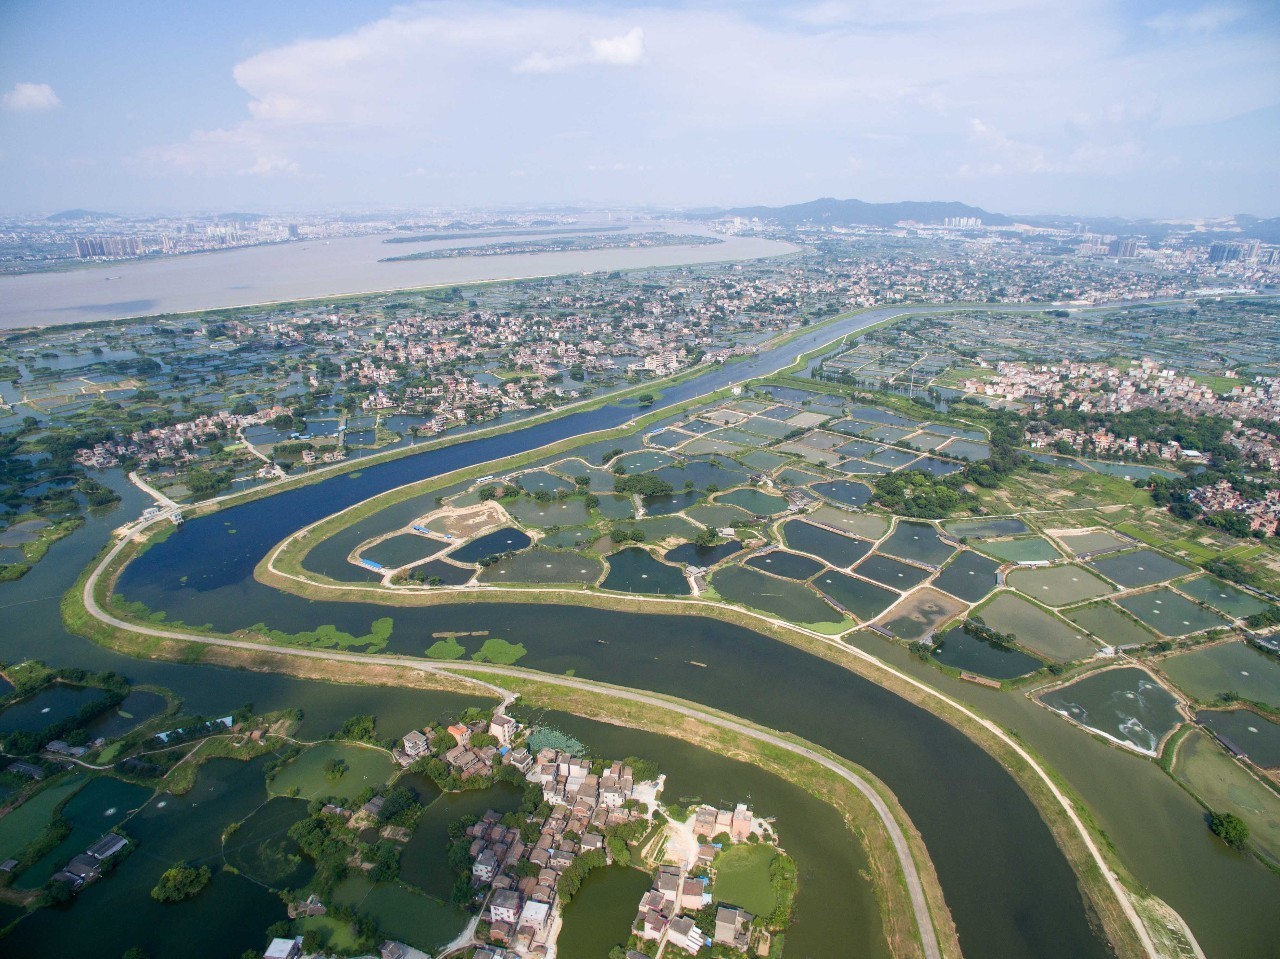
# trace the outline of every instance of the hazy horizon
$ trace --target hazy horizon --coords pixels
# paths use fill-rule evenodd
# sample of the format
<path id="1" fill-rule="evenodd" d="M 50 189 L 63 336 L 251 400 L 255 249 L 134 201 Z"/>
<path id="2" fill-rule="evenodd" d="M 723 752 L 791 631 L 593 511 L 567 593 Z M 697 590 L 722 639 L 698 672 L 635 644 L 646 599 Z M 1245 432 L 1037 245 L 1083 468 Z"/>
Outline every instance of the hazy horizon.
<path id="1" fill-rule="evenodd" d="M 1191 218 L 1280 214 L 1274 159 L 1280 144 L 1280 10 L 1260 0 L 1164 3 L 1133 11 L 1097 1 L 1062 5 L 1044 0 L 931 0 L 905 8 L 885 2 L 580 4 L 319 2 L 300 9 L 233 1 L 207 12 L 159 4 L 50 6 L 18 0 L 0 9 L 0 211 L 13 214 L 81 208 L 129 214 L 206 210 L 497 209 L 563 207 L 661 209 L 789 204 L 827 196 L 876 202 L 954 200 L 1003 214 Z"/>

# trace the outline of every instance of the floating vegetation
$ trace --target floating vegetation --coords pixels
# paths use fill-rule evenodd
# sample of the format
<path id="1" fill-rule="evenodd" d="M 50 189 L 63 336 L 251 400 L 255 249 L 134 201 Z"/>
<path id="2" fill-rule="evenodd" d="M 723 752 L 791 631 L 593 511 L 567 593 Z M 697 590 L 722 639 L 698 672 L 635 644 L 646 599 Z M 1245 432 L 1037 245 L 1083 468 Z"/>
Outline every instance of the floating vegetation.
<path id="1" fill-rule="evenodd" d="M 385 648 L 393 630 L 394 622 L 391 617 L 384 617 L 374 621 L 368 634 L 358 637 L 340 630 L 332 624 L 325 624 L 312 631 L 290 633 L 268 628 L 263 622 L 251 627 L 251 631 L 260 633 L 279 643 L 317 648 L 338 648 L 366 647 L 365 652 L 376 652 Z"/>

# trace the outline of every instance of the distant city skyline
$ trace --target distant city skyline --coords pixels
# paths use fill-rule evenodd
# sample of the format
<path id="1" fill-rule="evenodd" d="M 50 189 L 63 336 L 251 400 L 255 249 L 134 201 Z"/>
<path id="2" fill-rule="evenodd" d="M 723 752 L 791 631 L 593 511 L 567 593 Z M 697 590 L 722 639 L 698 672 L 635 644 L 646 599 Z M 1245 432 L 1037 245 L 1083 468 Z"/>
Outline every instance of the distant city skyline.
<path id="1" fill-rule="evenodd" d="M 319 2 L 303 5 L 220 4 L 216 11 L 155 3 L 49 5 L 11 0 L 0 13 L 0 214 L 79 208 L 123 212 L 530 206 L 665 207 L 780 205 L 826 196 L 874 201 L 957 200 L 1000 213 L 1183 218 L 1280 214 L 1275 158 L 1280 151 L 1280 10 L 1263 0 L 1128 5 L 1040 0 L 923 0 L 910 6 L 886 2 L 585 4 Z"/>

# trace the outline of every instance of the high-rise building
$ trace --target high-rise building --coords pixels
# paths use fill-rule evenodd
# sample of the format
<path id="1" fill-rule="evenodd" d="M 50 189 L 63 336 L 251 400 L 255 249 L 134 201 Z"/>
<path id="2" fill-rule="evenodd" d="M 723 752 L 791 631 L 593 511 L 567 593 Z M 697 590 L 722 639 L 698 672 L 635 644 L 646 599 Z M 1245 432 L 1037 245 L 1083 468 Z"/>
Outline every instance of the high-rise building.
<path id="1" fill-rule="evenodd" d="M 1209 248 L 1209 263 L 1214 264 L 1238 261 L 1241 257 L 1241 248 L 1238 244 L 1229 242 L 1215 242 Z"/>
<path id="2" fill-rule="evenodd" d="M 1137 256 L 1138 244 L 1137 238 L 1133 237 L 1121 237 L 1110 241 L 1108 248 L 1108 255 L 1119 258 L 1131 258 Z"/>

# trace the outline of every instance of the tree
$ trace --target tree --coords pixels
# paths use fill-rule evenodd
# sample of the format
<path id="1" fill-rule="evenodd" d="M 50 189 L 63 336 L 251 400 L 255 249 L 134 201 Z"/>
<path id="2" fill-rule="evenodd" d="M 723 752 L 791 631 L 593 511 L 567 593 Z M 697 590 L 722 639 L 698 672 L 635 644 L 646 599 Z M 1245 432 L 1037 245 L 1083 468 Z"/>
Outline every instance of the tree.
<path id="1" fill-rule="evenodd" d="M 208 866 L 195 867 L 186 863 L 179 863 L 164 872 L 156 885 L 151 891 L 151 897 L 161 902 L 175 902 L 191 898 L 207 885 L 213 876 Z"/>
<path id="2" fill-rule="evenodd" d="M 1229 813 L 1210 813 L 1208 820 L 1208 825 L 1211 831 L 1228 845 L 1236 849 L 1243 849 L 1247 847 L 1249 836 L 1249 830 L 1247 824 L 1236 815 Z"/>

